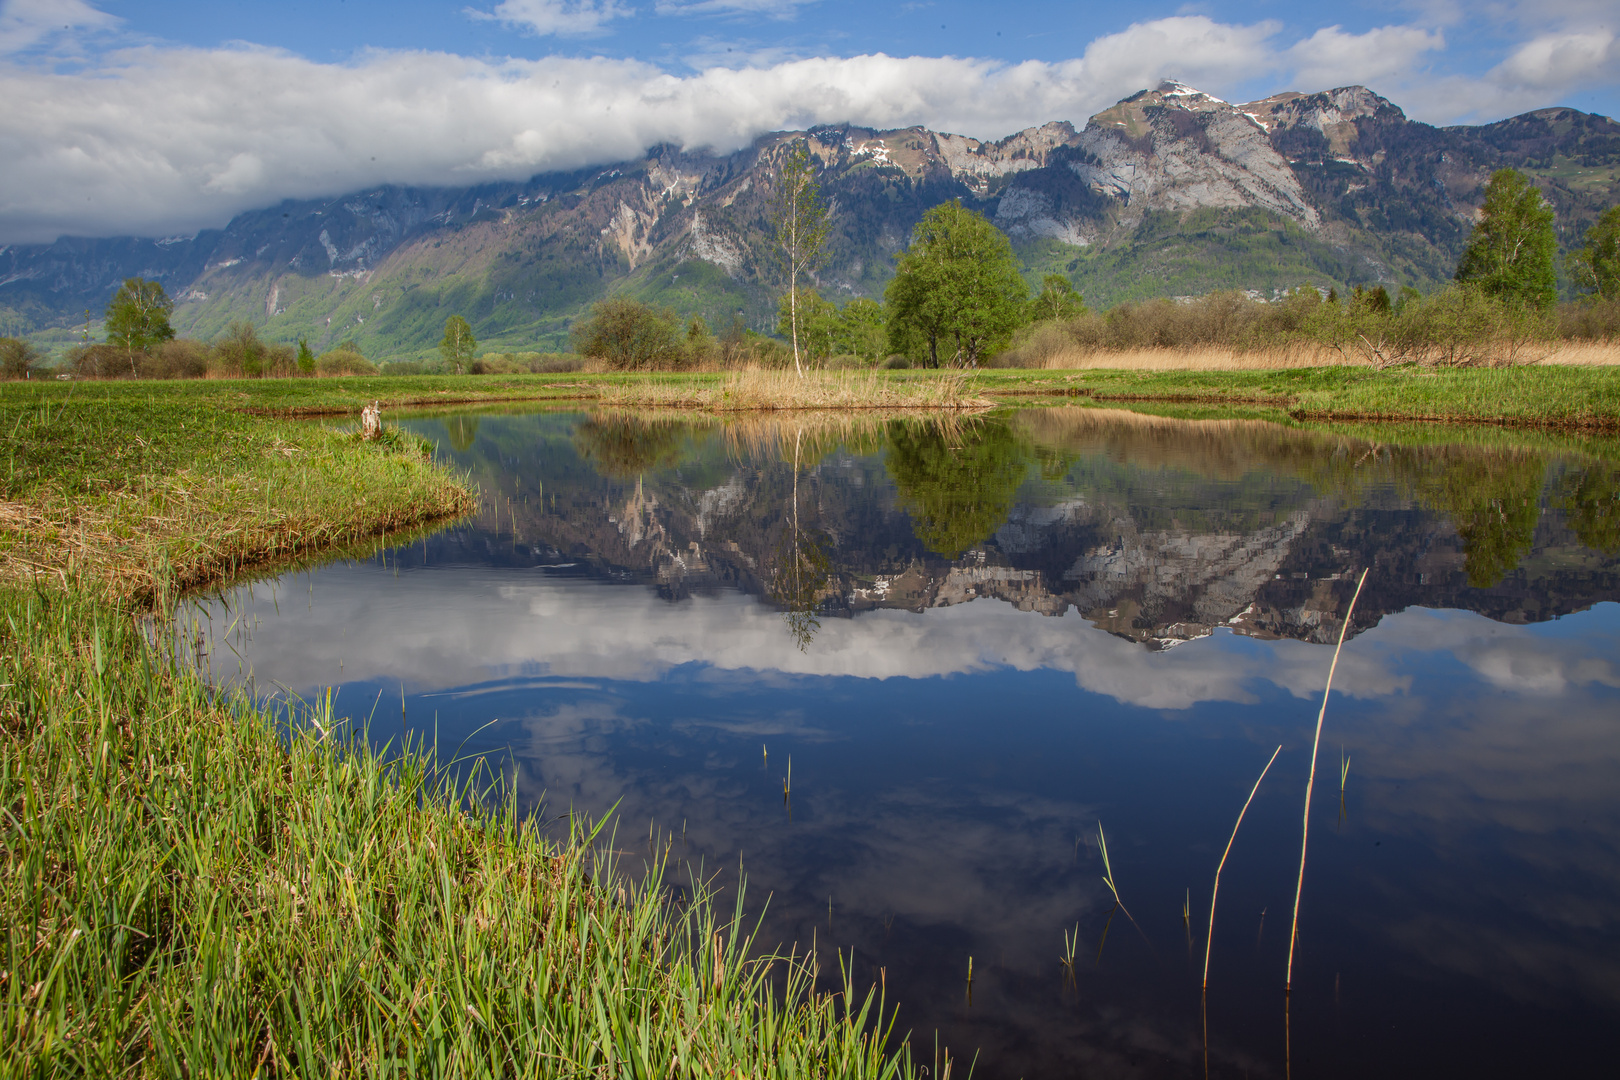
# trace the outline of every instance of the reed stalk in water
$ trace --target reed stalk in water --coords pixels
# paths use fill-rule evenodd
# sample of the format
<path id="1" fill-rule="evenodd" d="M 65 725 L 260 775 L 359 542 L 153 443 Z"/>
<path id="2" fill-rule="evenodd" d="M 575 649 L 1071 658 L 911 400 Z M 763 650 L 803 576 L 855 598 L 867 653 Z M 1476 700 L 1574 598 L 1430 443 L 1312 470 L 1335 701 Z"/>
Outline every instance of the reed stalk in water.
<path id="1" fill-rule="evenodd" d="M 1285 992 L 1291 992 L 1291 980 L 1295 946 L 1297 942 L 1297 928 L 1308 844 L 1311 802 L 1319 747 L 1327 703 L 1340 654 L 1352 619 L 1355 606 L 1369 571 L 1364 569 L 1348 607 L 1338 643 L 1333 656 L 1316 727 L 1304 806 L 1301 855 L 1290 937 L 1290 944 L 1285 981 Z"/>
<path id="2" fill-rule="evenodd" d="M 1213 927 L 1220 876 L 1233 845 L 1241 823 L 1262 781 L 1281 750 L 1280 744 L 1276 749 L 1257 779 L 1239 814 L 1230 838 L 1216 871 L 1212 893 L 1203 977 L 1203 988 L 1207 991 L 1209 965 L 1213 934 Z"/>

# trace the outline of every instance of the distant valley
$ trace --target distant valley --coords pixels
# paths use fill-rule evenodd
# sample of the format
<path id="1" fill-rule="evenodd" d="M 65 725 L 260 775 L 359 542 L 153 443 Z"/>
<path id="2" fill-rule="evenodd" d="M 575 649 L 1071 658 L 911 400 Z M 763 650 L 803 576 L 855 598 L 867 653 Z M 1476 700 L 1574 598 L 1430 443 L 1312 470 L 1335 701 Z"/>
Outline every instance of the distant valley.
<path id="1" fill-rule="evenodd" d="M 778 157 L 793 139 L 809 138 L 834 226 L 819 288 L 834 301 L 881 294 L 913 225 L 928 208 L 954 198 L 985 214 L 1010 236 L 1031 277 L 1063 273 L 1093 305 L 1235 287 L 1268 296 L 1306 282 L 1324 287 L 1379 283 L 1429 288 L 1451 277 L 1490 172 L 1509 165 L 1531 174 L 1557 211 L 1561 243 L 1571 247 L 1602 210 L 1620 201 L 1620 122 L 1566 108 L 1544 109 L 1485 126 L 1439 128 L 1409 120 L 1396 105 L 1360 86 L 1232 105 L 1175 82 L 1122 100 L 1079 127 L 1061 120 L 990 143 L 916 127 L 884 132 L 843 126 L 764 136 L 744 151 L 722 156 L 661 146 L 637 161 L 516 182 L 455 189 L 384 186 L 325 200 L 288 201 L 191 237 L 83 239 L 0 248 L 0 332 L 64 346 L 90 321 L 93 329 L 118 282 L 131 274 L 159 279 L 178 302 L 174 322 L 180 332 L 209 338 L 244 318 L 272 341 L 305 338 L 319 350 L 350 339 L 374 359 L 407 359 L 431 352 L 450 313 L 466 315 L 485 349 L 561 348 L 572 321 L 603 295 L 618 291 L 723 325 L 738 311 L 756 330 L 774 329 L 776 292 L 770 235 L 771 181 Z"/>

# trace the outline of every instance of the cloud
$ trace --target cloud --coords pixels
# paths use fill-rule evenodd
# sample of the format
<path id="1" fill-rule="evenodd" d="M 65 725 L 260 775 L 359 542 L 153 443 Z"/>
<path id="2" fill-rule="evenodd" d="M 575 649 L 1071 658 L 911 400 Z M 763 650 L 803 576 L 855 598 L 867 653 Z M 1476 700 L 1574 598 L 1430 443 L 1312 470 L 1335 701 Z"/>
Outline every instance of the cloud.
<path id="1" fill-rule="evenodd" d="M 1382 83 L 1392 78 L 1405 76 L 1418 66 L 1425 54 L 1445 49 L 1443 33 L 1414 26 L 1384 26 L 1359 34 L 1345 33 L 1338 25 L 1321 29 L 1288 49 L 1285 56 L 1301 88 L 1325 89 L 1354 84 Z"/>
<path id="2" fill-rule="evenodd" d="M 817 2 L 817 0 L 657 0 L 655 11 L 660 15 L 759 14 L 783 18 L 792 18 L 800 8 Z"/>
<path id="3" fill-rule="evenodd" d="M 1518 46 L 1509 56 L 1479 77 L 1450 75 L 1396 82 L 1417 104 L 1408 110 L 1411 115 L 1439 123 L 1484 122 L 1553 104 L 1564 97 L 1577 92 L 1611 88 L 1620 83 L 1620 37 L 1607 28 L 1591 28 L 1541 34 Z"/>
<path id="4" fill-rule="evenodd" d="M 611 59 L 488 60 L 431 52 L 374 52 L 343 64 L 321 63 L 269 48 L 135 48 L 109 54 L 94 73 L 0 64 L 0 158 L 0 242 L 48 241 L 63 233 L 164 235 L 220 225 L 236 213 L 291 197 L 328 196 L 378 183 L 464 184 L 624 160 L 661 141 L 731 152 L 770 130 L 843 122 L 890 128 L 915 124 L 993 138 L 1056 118 L 1079 120 L 1167 74 L 1215 82 L 1238 79 L 1264 61 L 1264 42 L 1273 27 L 1229 27 L 1200 16 L 1157 20 L 1093 41 L 1080 59 L 1057 63 L 871 55 L 806 59 L 677 77 L 645 62 Z"/>
<path id="5" fill-rule="evenodd" d="M 467 57 L 439 52 L 372 51 L 342 63 L 318 63 L 282 50 L 248 46 L 210 49 L 150 46 L 106 52 L 94 67 L 52 68 L 13 60 L 0 67 L 0 243 L 50 241 L 61 235 L 170 235 L 224 225 L 234 214 L 289 198 L 327 197 L 381 183 L 461 185 L 624 161 L 661 142 L 729 153 L 768 131 L 844 122 L 882 128 L 915 125 L 991 139 L 1055 119 L 1083 120 L 1119 99 L 1170 76 L 1225 96 L 1263 80 L 1273 89 L 1368 81 L 1427 120 L 1506 112 L 1547 104 L 1567 87 L 1620 81 L 1612 33 L 1561 32 L 1530 40 L 1483 78 L 1435 78 L 1414 69 L 1445 46 L 1439 32 L 1391 25 L 1354 35 L 1332 26 L 1293 44 L 1278 44 L 1279 23 L 1230 24 L 1187 14 L 1141 22 L 1089 42 L 1079 57 L 1057 62 L 874 54 L 790 59 L 766 52 L 729 61 L 697 51 L 692 60 L 714 65 L 684 76 L 633 59 L 549 57 L 529 60 Z M 546 34 L 591 34 L 631 10 L 620 0 L 506 0 L 475 15 Z M 56 22 L 106 28 L 112 20 L 79 0 L 13 0 L 0 17 L 0 39 L 20 48 L 41 42 Z"/>
<path id="6" fill-rule="evenodd" d="M 0 10 L 0 55 L 11 55 L 34 47 L 72 30 L 110 30 L 119 24 L 120 20 L 96 9 L 82 0 L 9 0 Z"/>
<path id="7" fill-rule="evenodd" d="M 499 22 L 526 30 L 537 35 L 582 36 L 601 33 L 611 20 L 632 15 L 634 10 L 613 0 L 503 0 L 493 11 L 470 8 L 464 10 L 473 19 Z"/>

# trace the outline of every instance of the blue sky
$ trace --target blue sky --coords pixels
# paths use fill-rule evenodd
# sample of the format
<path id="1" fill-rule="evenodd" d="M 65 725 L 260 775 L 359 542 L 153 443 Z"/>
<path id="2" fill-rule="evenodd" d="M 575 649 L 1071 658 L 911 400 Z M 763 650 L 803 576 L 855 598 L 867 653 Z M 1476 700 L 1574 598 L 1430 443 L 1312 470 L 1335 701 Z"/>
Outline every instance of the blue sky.
<path id="1" fill-rule="evenodd" d="M 254 4 L 172 0 L 0 0 L 0 160 L 0 243 L 51 239 L 61 233 L 182 234 L 282 198 L 334 194 L 376 183 L 463 183 L 622 159 L 657 141 L 731 150 L 767 130 L 846 121 L 884 128 L 915 123 L 990 139 L 1051 119 L 1083 120 L 1120 97 L 1173 76 L 1230 101 L 1361 82 L 1428 122 L 1473 124 L 1556 103 L 1611 115 L 1620 110 L 1620 4 L 1613 0 L 1424 0 L 1329 8 L 1291 3 L 902 2 L 835 0 L 291 0 Z"/>

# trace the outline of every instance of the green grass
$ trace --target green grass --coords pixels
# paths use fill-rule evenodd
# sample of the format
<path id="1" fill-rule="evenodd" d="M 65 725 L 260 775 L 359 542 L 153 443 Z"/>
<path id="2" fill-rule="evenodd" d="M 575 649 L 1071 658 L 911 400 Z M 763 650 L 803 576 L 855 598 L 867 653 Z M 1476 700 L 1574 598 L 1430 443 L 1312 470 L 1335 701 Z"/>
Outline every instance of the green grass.
<path id="1" fill-rule="evenodd" d="M 65 585 L 70 578 L 92 579 L 113 593 L 152 602 L 161 588 L 193 586 L 222 579 L 245 568 L 411 528 L 472 509 L 472 493 L 429 460 L 426 447 L 398 434 L 367 444 L 346 433 L 237 411 L 225 397 L 199 395 L 190 384 L 85 384 L 68 393 L 13 384 L 0 391 L 1 512 L 6 528 L 0 535 L 0 581 L 23 582 L 45 575 Z"/>
<path id="2" fill-rule="evenodd" d="M 621 874 L 602 835 L 545 836 L 501 788 L 420 746 L 378 749 L 326 704 L 299 711 L 282 730 L 251 702 L 210 688 L 173 657 L 163 616 L 177 588 L 369 541 L 472 508 L 473 494 L 398 430 L 367 444 L 348 432 L 280 417 L 339 412 L 371 399 L 466 385 L 471 379 L 22 385 L 0 387 L 0 515 L 0 911 L 5 951 L 0 978 L 0 1074 L 40 1076 L 710 1076 L 912 1076 L 908 1052 L 886 1053 L 881 1001 L 814 992 L 818 959 L 760 954 L 736 906 L 727 916 L 696 881 L 682 902 L 659 854 Z"/>
<path id="3" fill-rule="evenodd" d="M 863 995 L 813 993 L 815 958 L 759 957 L 737 906 L 724 916 L 698 884 L 690 901 L 677 902 L 656 852 L 642 874 L 620 874 L 605 835 L 577 828 L 561 843 L 546 836 L 513 805 L 421 747 L 387 757 L 322 704 L 304 711 L 287 738 L 246 702 L 220 697 L 145 639 L 132 607 L 65 592 L 0 589 L 0 904 L 5 955 L 0 976 L 0 1055 L 10 1075 L 51 1076 L 909 1076 L 909 1058 L 884 1054 L 880 1002 Z"/>

